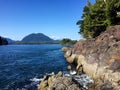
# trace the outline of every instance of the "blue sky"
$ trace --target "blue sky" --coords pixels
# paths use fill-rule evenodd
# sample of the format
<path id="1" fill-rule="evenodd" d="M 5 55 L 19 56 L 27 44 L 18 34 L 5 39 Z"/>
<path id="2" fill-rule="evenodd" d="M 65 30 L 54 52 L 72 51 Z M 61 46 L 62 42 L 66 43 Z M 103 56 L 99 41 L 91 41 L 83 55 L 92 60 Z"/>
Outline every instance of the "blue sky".
<path id="1" fill-rule="evenodd" d="M 79 29 L 79 26 L 76 25 L 76 22 L 81 18 L 83 7 L 86 5 L 87 1 L 88 0 L 0 0 L 0 36 L 8 37 L 15 40 L 20 40 L 25 36 L 32 33 L 43 33 L 46 35 L 55 39 L 60 39 L 65 38 L 76 39 L 78 40 L 82 38 L 78 33 Z M 94 3 L 95 0 L 89 0 L 93 3 Z"/>

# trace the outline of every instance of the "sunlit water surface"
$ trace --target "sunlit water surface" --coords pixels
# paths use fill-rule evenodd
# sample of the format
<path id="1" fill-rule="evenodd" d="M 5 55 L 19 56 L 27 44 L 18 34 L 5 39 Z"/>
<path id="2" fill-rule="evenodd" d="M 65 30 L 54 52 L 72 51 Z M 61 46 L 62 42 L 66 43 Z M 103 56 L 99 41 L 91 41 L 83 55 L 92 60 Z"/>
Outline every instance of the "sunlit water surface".
<path id="1" fill-rule="evenodd" d="M 64 53 L 61 50 L 62 46 L 58 44 L 43 44 L 39 45 L 14 45 L 0 46 L 0 90 L 36 90 L 36 82 L 32 81 L 33 78 L 38 78 L 38 79 L 42 78 L 44 74 L 53 72 L 57 73 L 59 71 L 66 71 L 66 67 L 67 65 L 66 61 L 64 57 Z"/>

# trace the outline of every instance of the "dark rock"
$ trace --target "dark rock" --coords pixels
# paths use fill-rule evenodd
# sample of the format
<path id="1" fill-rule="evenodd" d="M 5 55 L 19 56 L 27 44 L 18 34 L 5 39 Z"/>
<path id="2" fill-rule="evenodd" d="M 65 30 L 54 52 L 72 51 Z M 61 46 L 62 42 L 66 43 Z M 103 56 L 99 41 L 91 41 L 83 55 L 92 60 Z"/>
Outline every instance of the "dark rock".
<path id="1" fill-rule="evenodd" d="M 113 87 L 111 83 L 112 82 L 106 81 L 100 86 L 100 90 L 113 90 Z"/>

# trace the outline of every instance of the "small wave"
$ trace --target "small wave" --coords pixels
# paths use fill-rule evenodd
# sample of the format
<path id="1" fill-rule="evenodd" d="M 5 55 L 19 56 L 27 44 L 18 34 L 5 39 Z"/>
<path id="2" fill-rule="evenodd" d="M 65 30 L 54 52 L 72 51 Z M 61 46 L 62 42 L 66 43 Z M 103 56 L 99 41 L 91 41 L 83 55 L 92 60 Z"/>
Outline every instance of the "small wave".
<path id="1" fill-rule="evenodd" d="M 56 73 L 52 72 L 50 73 L 46 73 L 46 76 L 51 76 L 55 74 Z"/>
<path id="2" fill-rule="evenodd" d="M 76 81 L 82 86 L 86 89 L 88 89 L 88 85 L 94 83 L 93 79 L 87 75 L 85 74 L 81 74 L 83 75 L 76 75 L 72 77 L 75 81 Z"/>
<path id="3" fill-rule="evenodd" d="M 83 88 L 88 89 L 88 85 L 94 83 L 94 80 L 86 74 L 76 75 L 76 71 L 71 71 L 69 72 L 63 72 L 63 77 L 69 77 L 76 81 L 79 85 L 80 84 Z"/>
<path id="4" fill-rule="evenodd" d="M 30 81 L 37 82 L 39 82 L 43 80 L 38 78 L 32 78 L 34 79 L 30 79 Z"/>

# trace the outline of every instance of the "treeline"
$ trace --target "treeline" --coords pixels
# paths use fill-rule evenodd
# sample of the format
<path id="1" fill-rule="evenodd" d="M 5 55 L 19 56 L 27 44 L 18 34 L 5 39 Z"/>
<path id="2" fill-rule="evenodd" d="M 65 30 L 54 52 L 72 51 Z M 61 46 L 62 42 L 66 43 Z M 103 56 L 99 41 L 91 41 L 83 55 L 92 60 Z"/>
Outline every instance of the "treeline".
<path id="1" fill-rule="evenodd" d="M 4 38 L 0 36 L 0 45 L 7 45 L 8 43 L 8 41 Z"/>
<path id="2" fill-rule="evenodd" d="M 80 30 L 79 33 L 83 35 L 83 37 L 88 39 L 90 38 L 94 38 L 98 36 L 98 34 L 99 36 L 101 32 L 105 31 L 108 26 L 120 24 L 120 0 L 96 0 L 95 4 L 92 5 L 89 1 L 88 1 L 86 6 L 84 7 L 82 16 L 82 20 L 80 20 L 77 22 L 77 26 L 78 25 L 80 26 Z"/>
<path id="3" fill-rule="evenodd" d="M 65 45 L 72 45 L 76 43 L 78 41 L 76 40 L 72 40 L 68 38 L 65 38 L 61 40 L 60 44 Z"/>

